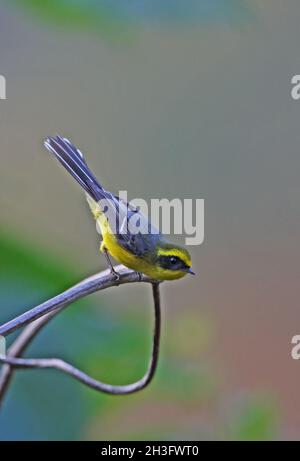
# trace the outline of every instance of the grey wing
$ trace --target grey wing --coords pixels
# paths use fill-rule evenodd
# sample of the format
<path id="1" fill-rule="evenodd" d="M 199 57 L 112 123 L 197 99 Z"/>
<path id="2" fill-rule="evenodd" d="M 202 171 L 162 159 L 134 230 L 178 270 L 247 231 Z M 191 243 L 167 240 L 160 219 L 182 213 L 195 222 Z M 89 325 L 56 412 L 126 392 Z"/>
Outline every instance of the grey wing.
<path id="1" fill-rule="evenodd" d="M 139 210 L 130 204 L 127 204 L 127 213 L 120 225 L 120 231 L 116 236 L 118 241 L 126 250 L 131 252 L 140 257 L 147 257 L 147 255 L 152 254 L 153 249 L 162 237 L 158 229 L 154 226 L 151 223 L 146 216 L 139 212 Z"/>
<path id="2" fill-rule="evenodd" d="M 153 251 L 153 248 L 155 248 L 157 243 L 158 243 L 159 239 L 157 235 L 149 234 L 147 235 L 138 233 L 140 234 L 133 234 L 129 236 L 127 235 L 125 236 L 121 234 L 117 234 L 117 239 L 120 245 L 122 246 L 128 251 L 140 257 L 145 258 L 152 255 Z"/>

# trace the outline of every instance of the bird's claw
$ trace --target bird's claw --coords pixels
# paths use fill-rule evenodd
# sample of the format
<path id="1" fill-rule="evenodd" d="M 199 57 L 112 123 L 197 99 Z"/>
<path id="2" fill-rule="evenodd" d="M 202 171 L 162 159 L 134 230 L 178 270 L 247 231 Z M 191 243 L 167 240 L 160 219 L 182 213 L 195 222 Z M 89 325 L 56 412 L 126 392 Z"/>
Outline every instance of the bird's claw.
<path id="1" fill-rule="evenodd" d="M 136 271 L 136 273 L 138 277 L 138 281 L 141 282 L 142 280 L 142 278 L 143 274 L 139 272 Z"/>
<path id="2" fill-rule="evenodd" d="M 111 274 L 116 281 L 119 281 L 120 277 L 120 274 L 112 268 L 110 272 L 111 272 Z"/>

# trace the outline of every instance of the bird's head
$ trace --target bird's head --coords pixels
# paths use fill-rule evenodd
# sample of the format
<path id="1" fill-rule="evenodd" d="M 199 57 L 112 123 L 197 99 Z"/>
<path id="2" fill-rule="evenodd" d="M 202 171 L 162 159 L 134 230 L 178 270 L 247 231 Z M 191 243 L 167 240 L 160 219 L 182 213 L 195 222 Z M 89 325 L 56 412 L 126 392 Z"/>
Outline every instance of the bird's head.
<path id="1" fill-rule="evenodd" d="M 191 258 L 189 252 L 184 248 L 176 245 L 165 243 L 159 247 L 157 251 L 157 263 L 164 279 L 175 279 L 180 278 L 184 276 L 189 273 L 190 274 L 195 275 L 191 268 Z"/>

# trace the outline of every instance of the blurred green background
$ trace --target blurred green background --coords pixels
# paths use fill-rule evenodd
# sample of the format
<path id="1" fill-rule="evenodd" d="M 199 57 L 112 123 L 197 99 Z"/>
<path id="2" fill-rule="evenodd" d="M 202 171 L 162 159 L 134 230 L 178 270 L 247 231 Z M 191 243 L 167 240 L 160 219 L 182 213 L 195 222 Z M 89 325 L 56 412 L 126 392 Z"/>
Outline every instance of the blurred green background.
<path id="1" fill-rule="evenodd" d="M 300 71 L 299 49 L 299 2 L 244 0 L 159 1 L 1 0 L 0 5 L 0 71 L 7 79 L 7 101 L 0 101 L 0 140 L 1 150 L 0 189 L 1 224 L 0 247 L 1 323 L 54 295 L 84 277 L 105 267 L 105 259 L 98 254 L 98 237 L 80 188 L 65 174 L 42 147 L 43 137 L 58 132 L 68 137 L 84 151 L 93 170 L 110 190 L 127 189 L 131 197 L 205 198 L 205 244 L 191 248 L 196 276 L 162 286 L 163 312 L 162 355 L 154 382 L 144 392 L 123 398 L 97 394 L 55 371 L 18 371 L 0 414 L 0 439 L 84 440 L 149 439 L 163 440 L 300 438 L 299 364 L 290 358 L 290 338 L 299 333 L 300 317 L 298 306 L 300 209 L 299 202 L 299 104 L 290 98 L 290 78 Z M 149 287 L 127 286 L 98 293 L 70 307 L 47 327 L 29 349 L 28 356 L 61 356 L 105 381 L 120 385 L 139 378 L 145 370 L 150 350 L 151 315 Z"/>

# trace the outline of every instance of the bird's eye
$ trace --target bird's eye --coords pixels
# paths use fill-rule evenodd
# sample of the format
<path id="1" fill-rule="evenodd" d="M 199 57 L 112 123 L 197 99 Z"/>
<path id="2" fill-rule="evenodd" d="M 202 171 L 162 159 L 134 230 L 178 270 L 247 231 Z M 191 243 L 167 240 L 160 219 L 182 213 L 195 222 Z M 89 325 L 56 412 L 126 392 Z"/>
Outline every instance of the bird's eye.
<path id="1" fill-rule="evenodd" d="M 170 264 L 174 265 L 178 262 L 178 258 L 174 256 L 172 256 L 171 258 L 170 256 L 169 262 L 170 260 Z"/>

